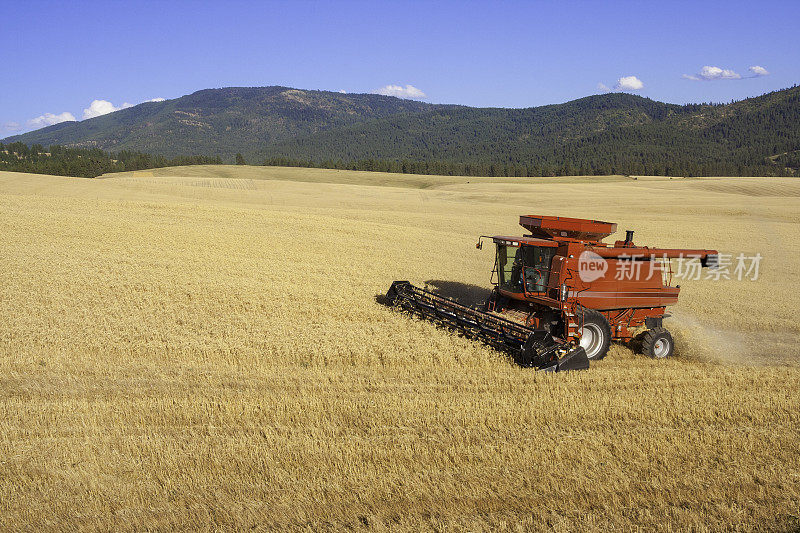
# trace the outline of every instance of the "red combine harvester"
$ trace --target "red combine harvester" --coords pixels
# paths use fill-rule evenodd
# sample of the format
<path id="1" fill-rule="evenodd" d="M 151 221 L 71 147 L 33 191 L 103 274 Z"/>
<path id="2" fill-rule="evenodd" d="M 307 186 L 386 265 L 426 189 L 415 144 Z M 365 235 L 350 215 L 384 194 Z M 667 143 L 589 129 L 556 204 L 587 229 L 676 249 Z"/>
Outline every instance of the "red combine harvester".
<path id="1" fill-rule="evenodd" d="M 669 259 L 680 258 L 694 262 L 697 267 L 718 267 L 718 253 L 714 250 L 652 248 L 633 245 L 633 231 L 627 231 L 625 241 L 615 241 L 613 246 L 601 241 L 616 231 L 617 224 L 584 219 L 529 215 L 520 217 L 520 225 L 531 233 L 522 237 L 508 236 L 480 237 L 477 247 L 482 248 L 482 238 L 491 238 L 496 246 L 496 260 L 492 278 L 495 287 L 486 303 L 480 308 L 468 307 L 404 281 L 395 281 L 386 295 L 388 302 L 394 306 L 451 328 L 511 354 L 519 365 L 552 371 L 589 368 L 589 361 L 605 357 L 612 339 L 627 343 L 633 340 L 634 330 L 643 326 L 647 329 L 639 336 L 642 352 L 656 359 L 673 355 L 674 340 L 662 323 L 668 305 L 677 303 L 680 286 L 670 287 L 672 273 Z"/>

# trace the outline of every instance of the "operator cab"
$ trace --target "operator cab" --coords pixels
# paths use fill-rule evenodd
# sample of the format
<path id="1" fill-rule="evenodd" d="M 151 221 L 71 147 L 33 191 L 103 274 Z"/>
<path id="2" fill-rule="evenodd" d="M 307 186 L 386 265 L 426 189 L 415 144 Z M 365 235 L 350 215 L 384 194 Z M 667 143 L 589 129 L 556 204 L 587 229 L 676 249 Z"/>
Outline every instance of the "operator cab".
<path id="1" fill-rule="evenodd" d="M 552 260 L 558 245 L 554 242 L 541 239 L 501 237 L 495 237 L 494 241 L 497 247 L 496 266 L 498 277 L 498 286 L 501 291 L 517 295 L 546 293 L 548 286 Z"/>

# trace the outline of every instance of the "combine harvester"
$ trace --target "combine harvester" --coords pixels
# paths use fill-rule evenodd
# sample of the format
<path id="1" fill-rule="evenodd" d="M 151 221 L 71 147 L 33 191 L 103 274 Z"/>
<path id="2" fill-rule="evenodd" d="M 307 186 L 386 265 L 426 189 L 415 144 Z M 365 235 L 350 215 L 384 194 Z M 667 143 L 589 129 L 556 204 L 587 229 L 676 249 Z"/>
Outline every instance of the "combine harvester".
<path id="1" fill-rule="evenodd" d="M 468 337 L 478 339 L 509 354 L 522 366 L 551 371 L 589 368 L 589 360 L 597 360 L 605 356 L 612 340 L 630 343 L 635 329 L 643 326 L 647 329 L 639 337 L 642 352 L 650 357 L 663 358 L 673 355 L 674 339 L 663 326 L 667 306 L 677 303 L 680 286 L 670 287 L 672 275 L 669 259 L 677 258 L 692 261 L 696 267 L 718 267 L 718 252 L 713 250 L 651 248 L 633 245 L 633 231 L 626 231 L 626 239 L 611 246 L 601 241 L 616 231 L 617 224 L 584 219 L 531 215 L 520 217 L 520 225 L 531 233 L 522 237 L 504 236 L 480 237 L 477 247 L 482 248 L 482 238 L 491 238 L 496 246 L 496 260 L 491 279 L 495 287 L 486 303 L 480 308 L 468 307 L 404 281 L 394 281 L 386 296 L 390 305 L 456 330 Z"/>

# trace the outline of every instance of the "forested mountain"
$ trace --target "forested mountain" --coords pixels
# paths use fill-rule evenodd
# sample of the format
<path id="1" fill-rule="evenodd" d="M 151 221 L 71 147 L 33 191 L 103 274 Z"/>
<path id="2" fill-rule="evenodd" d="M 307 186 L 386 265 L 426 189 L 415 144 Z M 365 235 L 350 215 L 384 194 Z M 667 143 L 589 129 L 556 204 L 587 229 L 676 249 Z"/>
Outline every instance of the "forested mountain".
<path id="1" fill-rule="evenodd" d="M 390 97 L 269 87 L 204 90 L 175 100 L 144 104 L 86 121 L 61 124 L 7 139 L 33 143 L 135 150 L 170 156 L 185 154 L 219 155 L 229 162 L 238 151 L 251 163 L 285 164 L 412 172 L 490 175 L 611 174 L 728 175 L 797 174 L 800 155 L 800 86 L 729 104 L 672 105 L 624 93 L 597 95 L 561 104 L 522 109 L 482 108 L 428 104 Z"/>
<path id="2" fill-rule="evenodd" d="M 431 110 L 413 115 L 404 114 L 354 125 L 338 130 L 288 140 L 272 148 L 273 162 L 280 159 L 309 161 L 326 166 L 341 159 L 349 168 L 362 168 L 374 161 L 373 169 L 397 170 L 405 164 L 425 173 L 423 163 L 439 165 L 438 173 L 455 166 L 457 174 L 498 175 L 604 174 L 731 175 L 790 174 L 796 173 L 800 144 L 800 86 L 725 105 L 669 105 L 627 94 L 609 94 L 584 98 L 563 104 L 525 109 L 490 109 L 456 108 Z M 346 164 L 352 161 L 361 162 L 361 167 Z"/>
<path id="3" fill-rule="evenodd" d="M 219 155 L 231 161 L 239 151 L 249 160 L 262 160 L 267 154 L 267 147 L 291 138 L 305 136 L 329 129 L 406 112 L 418 112 L 435 106 L 415 101 L 371 94 L 353 95 L 322 91 L 307 91 L 274 86 L 255 88 L 230 88 L 202 90 L 179 98 L 160 102 L 148 102 L 98 117 L 78 122 L 65 122 L 31 132 L 3 139 L 4 143 L 19 141 L 29 144 L 56 145 L 79 148 L 97 148 L 109 151 L 132 150 L 171 157 L 182 155 Z"/>

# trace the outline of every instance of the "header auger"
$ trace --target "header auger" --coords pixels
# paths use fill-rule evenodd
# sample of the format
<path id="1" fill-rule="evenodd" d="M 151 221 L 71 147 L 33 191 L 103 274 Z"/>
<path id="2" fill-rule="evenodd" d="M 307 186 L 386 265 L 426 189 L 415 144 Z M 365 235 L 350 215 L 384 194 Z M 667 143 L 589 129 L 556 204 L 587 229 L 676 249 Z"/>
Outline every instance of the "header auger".
<path id="1" fill-rule="evenodd" d="M 672 287 L 669 259 L 680 258 L 695 262 L 697 267 L 717 267 L 716 250 L 649 248 L 633 244 L 633 231 L 627 231 L 625 241 L 615 241 L 613 246 L 601 241 L 616 231 L 616 223 L 561 217 L 528 215 L 520 217 L 520 224 L 531 233 L 522 237 L 506 236 L 480 237 L 477 247 L 482 248 L 482 239 L 491 238 L 496 246 L 496 257 L 491 279 L 495 286 L 488 300 L 481 307 L 468 307 L 404 281 L 395 281 L 387 293 L 387 299 L 391 305 L 460 332 L 510 354 L 519 365 L 552 371 L 589 368 L 589 360 L 597 360 L 605 356 L 612 340 L 630 343 L 635 329 L 645 326 L 639 338 L 642 352 L 651 357 L 662 358 L 672 355 L 674 348 L 672 336 L 663 326 L 667 306 L 677 303 L 680 286 Z"/>

